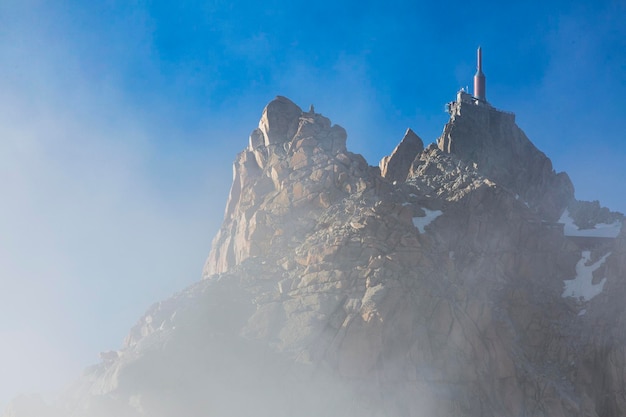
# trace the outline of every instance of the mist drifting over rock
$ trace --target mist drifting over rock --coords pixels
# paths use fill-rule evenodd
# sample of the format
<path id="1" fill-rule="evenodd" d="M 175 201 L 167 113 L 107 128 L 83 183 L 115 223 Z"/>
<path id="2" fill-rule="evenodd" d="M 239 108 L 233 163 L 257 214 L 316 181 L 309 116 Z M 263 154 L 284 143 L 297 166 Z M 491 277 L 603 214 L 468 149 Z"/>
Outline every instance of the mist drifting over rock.
<path id="1" fill-rule="evenodd" d="M 568 175 L 554 172 L 550 159 L 538 150 L 515 123 L 515 116 L 461 93 L 449 107 L 451 117 L 437 143 L 426 146 L 410 128 L 394 151 L 375 168 L 346 148 L 347 132 L 313 109 L 305 111 L 283 96 L 268 103 L 244 150 L 237 155 L 223 224 L 213 242 L 200 282 L 151 307 L 130 332 L 121 350 L 102 354 L 102 362 L 86 370 L 55 407 L 44 412 L 40 400 L 19 398 L 5 413 L 6 417 L 46 416 L 119 417 L 204 416 L 480 417 L 489 416 L 626 416 L 625 280 L 626 270 L 626 236 L 622 226 L 623 216 L 593 202 L 577 201 Z"/>

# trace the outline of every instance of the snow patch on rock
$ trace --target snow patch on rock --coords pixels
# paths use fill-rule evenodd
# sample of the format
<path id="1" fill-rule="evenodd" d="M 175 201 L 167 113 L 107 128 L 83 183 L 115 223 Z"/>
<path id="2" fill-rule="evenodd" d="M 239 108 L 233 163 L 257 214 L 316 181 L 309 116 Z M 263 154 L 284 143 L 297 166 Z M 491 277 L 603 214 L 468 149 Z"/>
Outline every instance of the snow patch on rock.
<path id="1" fill-rule="evenodd" d="M 413 221 L 414 226 L 418 229 L 420 233 L 425 233 L 425 227 L 429 225 L 438 217 L 444 213 L 440 210 L 431 210 L 424 208 L 423 209 L 426 215 L 422 217 L 413 217 L 412 221 Z"/>
<path id="2" fill-rule="evenodd" d="M 591 251 L 583 251 L 581 259 L 578 262 L 576 266 L 576 276 L 573 280 L 564 280 L 564 291 L 562 295 L 563 298 L 570 297 L 580 299 L 587 302 L 602 292 L 606 279 L 605 277 L 597 284 L 593 284 L 593 272 L 600 268 L 611 253 L 611 252 L 606 254 L 596 262 L 590 265 L 587 265 L 591 256 Z"/>
<path id="3" fill-rule="evenodd" d="M 561 216 L 558 222 L 564 224 L 564 235 L 567 236 L 590 237 L 613 238 L 617 237 L 621 230 L 621 222 L 617 221 L 609 224 L 605 223 L 599 223 L 594 225 L 594 228 L 588 229 L 579 229 L 575 223 L 568 210 L 566 209 Z"/>

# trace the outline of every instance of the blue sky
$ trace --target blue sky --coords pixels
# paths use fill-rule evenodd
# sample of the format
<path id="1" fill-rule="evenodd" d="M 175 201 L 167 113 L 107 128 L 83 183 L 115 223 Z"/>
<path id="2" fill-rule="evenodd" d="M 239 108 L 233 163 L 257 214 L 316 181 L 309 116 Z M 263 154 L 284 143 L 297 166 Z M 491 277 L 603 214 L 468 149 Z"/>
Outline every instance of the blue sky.
<path id="1" fill-rule="evenodd" d="M 460 87 L 472 84 L 476 46 L 482 45 L 488 100 L 498 108 L 515 112 L 519 126 L 552 160 L 556 169 L 570 173 L 579 199 L 598 199 L 605 205 L 626 213 L 626 135 L 623 123 L 626 106 L 626 5 L 623 1 L 433 2 L 241 1 L 72 1 L 2 0 L 0 8 L 0 188 L 4 200 L 0 208 L 0 370 L 0 405 L 18 391 L 56 389 L 97 359 L 97 352 L 118 348 L 128 330 L 149 305 L 198 279 L 212 238 L 220 224 L 231 178 L 231 163 L 257 123 L 264 105 L 276 95 L 285 95 L 305 109 L 310 105 L 348 130 L 348 149 L 363 154 L 372 166 L 393 149 L 409 126 L 427 143 L 435 141 L 448 117 L 442 109 Z"/>

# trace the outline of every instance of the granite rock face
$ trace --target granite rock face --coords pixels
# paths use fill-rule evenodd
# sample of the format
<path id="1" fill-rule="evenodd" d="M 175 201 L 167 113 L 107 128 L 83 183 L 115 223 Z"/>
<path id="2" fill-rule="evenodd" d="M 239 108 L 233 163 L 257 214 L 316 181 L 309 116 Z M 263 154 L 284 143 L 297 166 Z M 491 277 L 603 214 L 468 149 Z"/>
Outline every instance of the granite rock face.
<path id="1" fill-rule="evenodd" d="M 460 97 L 450 107 L 451 118 L 437 142 L 438 148 L 447 153 L 453 154 L 464 161 L 474 164 L 479 172 L 501 185 L 515 191 L 521 198 L 541 213 L 546 220 L 556 221 L 566 206 L 574 200 L 574 188 L 567 174 L 554 172 L 551 162 L 544 153 L 538 150 L 515 123 L 515 114 L 499 111 L 488 105 L 478 105 L 468 100 L 467 95 L 460 92 Z"/>
<path id="2" fill-rule="evenodd" d="M 394 150 L 390 156 L 386 156 L 380 161 L 379 166 L 382 177 L 390 181 L 405 181 L 408 175 L 412 163 L 417 156 L 424 148 L 422 140 L 409 128 L 406 132 L 402 140 Z"/>
<path id="3" fill-rule="evenodd" d="M 234 178 L 226 209 L 224 223 L 214 241 L 204 272 L 204 276 L 226 271 L 230 266 L 237 265 L 249 257 L 266 255 L 279 244 L 291 247 L 294 238 L 312 228 L 320 212 L 348 195 L 365 189 L 372 184 L 371 171 L 363 157 L 346 151 L 346 132 L 341 126 L 331 124 L 330 120 L 320 114 L 302 111 L 299 107 L 284 97 L 279 97 L 266 106 L 258 128 L 252 132 L 248 147 L 238 155 L 234 164 Z M 298 222 L 289 221 L 295 217 L 300 218 Z"/>
<path id="4" fill-rule="evenodd" d="M 266 106 L 258 129 L 253 130 L 248 147 L 236 157 L 232 187 L 222 227 L 214 240 L 201 282 L 151 307 L 129 334 L 121 350 L 104 354 L 102 362 L 86 371 L 60 405 L 63 416 L 99 417 L 110 416 L 333 416 L 410 417 L 435 416 L 614 417 L 626 415 L 626 308 L 626 233 L 622 228 L 616 238 L 573 239 L 565 234 L 563 225 L 553 221 L 568 209 L 585 230 L 607 223 L 618 225 L 624 217 L 594 203 L 576 202 L 568 176 L 552 172 L 550 161 L 530 143 L 508 114 L 462 102 L 455 110 L 438 143 L 425 147 L 411 130 L 379 168 L 369 167 L 362 157 L 346 151 L 346 132 L 320 114 L 305 111 L 281 96 Z"/>

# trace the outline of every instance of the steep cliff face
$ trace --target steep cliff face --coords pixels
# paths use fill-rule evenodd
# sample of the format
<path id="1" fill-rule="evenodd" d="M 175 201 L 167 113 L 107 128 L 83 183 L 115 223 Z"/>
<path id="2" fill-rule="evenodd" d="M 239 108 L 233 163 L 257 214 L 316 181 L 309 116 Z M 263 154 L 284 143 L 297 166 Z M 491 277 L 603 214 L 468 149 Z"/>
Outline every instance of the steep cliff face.
<path id="1" fill-rule="evenodd" d="M 330 120 L 314 112 L 304 112 L 287 98 L 279 97 L 266 106 L 258 127 L 251 133 L 248 147 L 238 155 L 234 164 L 234 178 L 226 209 L 224 223 L 213 242 L 213 246 L 204 270 L 204 276 L 226 271 L 230 266 L 237 265 L 249 257 L 269 255 L 270 248 L 283 247 L 293 247 L 299 236 L 306 232 L 312 227 L 321 211 L 349 194 L 365 189 L 372 181 L 367 163 L 361 156 L 346 152 L 346 131 L 338 125 L 331 125 Z M 298 222 L 286 221 L 298 217 Z"/>
<path id="2" fill-rule="evenodd" d="M 464 102 L 456 107 L 437 144 L 425 147 L 411 130 L 379 168 L 368 167 L 363 158 L 345 150 L 346 132 L 319 114 L 305 111 L 281 96 L 267 105 L 246 149 L 237 156 L 225 218 L 206 263 L 203 281 L 152 307 L 130 333 L 122 350 L 106 354 L 102 363 L 87 371 L 67 397 L 64 416 L 249 416 L 531 416 L 626 416 L 626 354 L 623 328 L 626 324 L 626 235 L 621 226 L 623 216 L 593 203 L 576 202 L 567 175 L 553 173 L 550 161 L 530 143 L 509 114 Z M 611 229 L 600 238 L 592 231 Z"/>
<path id="3" fill-rule="evenodd" d="M 515 123 L 515 116 L 511 113 L 499 111 L 489 105 L 474 101 L 466 94 L 460 92 L 456 102 L 450 104 L 451 118 L 437 142 L 438 148 L 445 152 L 453 154 L 464 161 L 475 164 L 477 170 L 502 186 L 513 190 L 535 209 L 539 211 L 546 220 L 556 221 L 564 209 L 574 198 L 574 188 L 567 174 L 554 172 L 551 161 L 542 152 L 538 150 Z"/>

